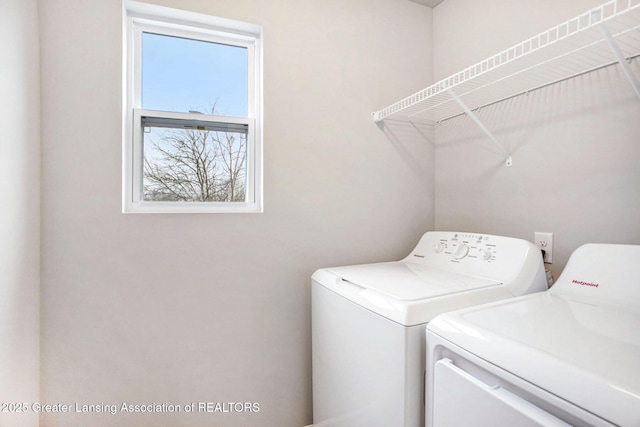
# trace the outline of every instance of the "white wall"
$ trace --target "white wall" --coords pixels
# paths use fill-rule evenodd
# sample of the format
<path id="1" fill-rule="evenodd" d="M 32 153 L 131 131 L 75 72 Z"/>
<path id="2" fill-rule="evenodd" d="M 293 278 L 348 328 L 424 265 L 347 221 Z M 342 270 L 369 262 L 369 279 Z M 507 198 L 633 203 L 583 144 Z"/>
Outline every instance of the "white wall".
<path id="1" fill-rule="evenodd" d="M 453 119 L 436 128 L 435 191 L 433 136 L 401 123 L 371 124 L 369 113 L 502 49 L 600 3 L 596 0 L 554 2 L 547 0 L 447 0 L 433 10 L 433 33 L 430 9 L 402 0 L 299 2 L 164 0 L 160 4 L 261 24 L 265 30 L 265 213 L 252 215 L 121 215 L 121 0 L 41 1 L 36 12 L 36 0 L 10 0 L 0 3 L 0 33 L 3 73 L 0 82 L 0 118 L 6 137 L 1 139 L 0 186 L 6 201 L 0 215 L 0 231 L 4 244 L 0 254 L 0 348 L 0 398 L 70 404 L 173 403 L 247 401 L 261 403 L 258 414 L 135 415 L 85 414 L 44 414 L 42 424 L 63 426 L 90 425 L 268 425 L 299 426 L 311 422 L 309 276 L 318 267 L 404 257 L 424 230 L 461 229 L 531 238 L 534 231 L 553 231 L 556 236 L 556 275 L 577 245 L 589 241 L 640 243 L 639 106 L 617 68 L 613 67 L 482 110 L 481 117 L 513 153 L 514 166 L 506 168 L 500 155 L 466 117 Z M 42 133 L 42 251 L 39 246 L 39 170 L 38 29 L 41 33 Z M 41 393 L 38 400 L 38 293 L 40 252 L 42 257 Z M 35 414 L 0 420 L 15 425 L 37 425 Z M 637 59 L 631 66 L 640 74 Z"/>
<path id="2" fill-rule="evenodd" d="M 39 285 L 40 251 L 39 244 L 40 222 L 39 190 L 40 170 L 40 126 L 38 17 L 36 0 L 3 0 L 0 4 L 0 127 L 2 133 L 0 140 L 0 192 L 1 196 L 0 225 L 0 402 L 30 403 L 38 401 L 39 387 Z M 2 412 L 0 414 L 0 425 L 23 426 L 38 426 L 38 416 L 32 413 L 22 414 Z"/>
<path id="3" fill-rule="evenodd" d="M 405 256 L 424 232 L 433 228 L 433 148 L 414 128 L 380 129 L 372 123 L 369 113 L 432 82 L 430 9 L 405 0 L 297 1 L 227 0 L 223 1 L 167 0 L 156 3 L 263 25 L 265 61 L 265 213 L 242 215 L 125 215 L 121 214 L 121 0 L 48 0 L 40 3 L 42 46 L 42 400 L 47 403 L 120 404 L 215 402 L 259 402 L 258 414 L 133 415 L 129 414 L 45 414 L 42 423 L 59 426 L 223 425 L 299 426 L 311 423 L 310 306 L 309 277 L 315 269 L 325 266 L 395 259 Z"/>
<path id="4" fill-rule="evenodd" d="M 466 229 L 480 232 L 509 235 L 532 240 L 534 231 L 553 231 L 555 251 L 552 270 L 556 278 L 574 249 L 586 242 L 640 243 L 640 145 L 637 138 L 640 133 L 640 103 L 617 65 L 483 109 L 478 115 L 513 155 L 514 166 L 507 168 L 500 153 L 467 117 L 457 117 L 436 128 L 436 229 Z M 448 0 L 434 9 L 434 74 L 440 79 L 600 4 L 600 0 L 561 1 L 539 0 L 514 1 L 504 0 Z M 640 77 L 640 67 L 637 58 L 632 65 L 636 75 Z"/>

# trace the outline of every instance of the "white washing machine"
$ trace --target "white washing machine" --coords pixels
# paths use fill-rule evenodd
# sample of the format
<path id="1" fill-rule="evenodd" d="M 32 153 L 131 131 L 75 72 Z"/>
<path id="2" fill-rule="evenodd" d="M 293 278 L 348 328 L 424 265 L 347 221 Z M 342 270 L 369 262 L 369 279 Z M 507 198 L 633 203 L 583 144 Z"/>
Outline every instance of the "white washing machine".
<path id="1" fill-rule="evenodd" d="M 424 425 L 425 324 L 435 316 L 453 309 L 548 289 L 540 250 L 530 242 L 506 237 L 456 232 L 427 232 L 411 254 L 402 261 L 322 269 L 312 275 L 312 348 L 313 370 L 313 410 L 314 426 L 411 427 Z"/>
<path id="2" fill-rule="evenodd" d="M 436 427 L 461 426 L 640 426 L 640 246 L 589 244 L 576 249 L 555 285 L 546 292 L 442 314 L 429 323 L 427 330 L 427 349 L 428 396 L 427 425 Z"/>

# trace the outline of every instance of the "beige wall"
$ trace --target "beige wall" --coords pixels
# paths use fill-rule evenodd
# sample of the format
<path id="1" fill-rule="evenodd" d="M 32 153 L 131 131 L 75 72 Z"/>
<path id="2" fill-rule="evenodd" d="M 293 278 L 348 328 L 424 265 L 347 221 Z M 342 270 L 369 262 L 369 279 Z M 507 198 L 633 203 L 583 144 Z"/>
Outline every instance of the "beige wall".
<path id="1" fill-rule="evenodd" d="M 0 4 L 0 128 L 2 132 L 0 139 L 0 390 L 0 403 L 30 403 L 39 400 L 39 290 L 40 258 L 39 236 L 40 230 L 40 126 L 38 22 L 37 4 L 35 0 L 3 0 Z M 23 427 L 38 425 L 38 415 L 33 413 L 12 413 L 8 406 L 0 414 L 0 425 Z"/>
<path id="2" fill-rule="evenodd" d="M 436 127 L 436 229 L 466 229 L 480 232 L 509 235 L 532 240 L 535 231 L 553 232 L 555 251 L 552 269 L 555 276 L 562 270 L 571 252 L 586 242 L 640 243 L 640 145 L 637 138 L 640 133 L 640 103 L 617 65 L 483 109 L 478 115 L 513 156 L 513 167 L 505 167 L 500 153 L 467 117 L 458 117 Z M 439 79 L 600 4 L 600 0 L 550 1 L 530 0 L 524 1 L 492 0 L 480 2 L 469 0 L 447 0 L 434 9 L 434 75 Z M 640 76 L 639 60 L 635 59 L 632 64 L 636 76 Z"/>
<path id="3" fill-rule="evenodd" d="M 309 277 L 315 269 L 325 266 L 395 259 L 405 256 L 424 232 L 433 228 L 433 149 L 414 129 L 396 129 L 405 136 L 399 141 L 373 124 L 369 113 L 431 82 L 431 9 L 404 0 L 301 1 L 297 0 L 157 1 L 164 5 L 260 24 L 264 27 L 264 91 L 265 213 L 241 215 L 125 215 L 121 213 L 121 0 L 40 1 L 42 44 L 42 401 L 47 403 L 120 404 L 215 402 L 259 402 L 258 414 L 133 415 L 121 414 L 43 414 L 43 424 L 59 426 L 223 425 L 228 426 L 299 426 L 311 423 L 310 306 Z"/>

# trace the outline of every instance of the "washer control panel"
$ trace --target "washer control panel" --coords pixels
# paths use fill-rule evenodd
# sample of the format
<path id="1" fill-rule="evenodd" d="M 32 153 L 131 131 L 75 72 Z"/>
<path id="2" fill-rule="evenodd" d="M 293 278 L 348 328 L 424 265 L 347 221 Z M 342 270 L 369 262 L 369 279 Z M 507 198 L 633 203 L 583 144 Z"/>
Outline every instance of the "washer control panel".
<path id="1" fill-rule="evenodd" d="M 413 251 L 402 261 L 448 272 L 472 275 L 502 282 L 513 288 L 516 293 L 532 285 L 532 277 L 535 276 L 535 281 L 540 290 L 546 289 L 546 282 L 541 252 L 533 243 L 525 240 L 511 237 L 462 232 L 447 232 L 435 231 L 425 233 Z"/>
<path id="2" fill-rule="evenodd" d="M 477 234 L 455 233 L 451 233 L 440 237 L 433 245 L 433 253 L 440 254 L 445 257 L 447 256 L 453 261 L 460 261 L 466 258 L 488 262 L 495 261 L 499 251 L 497 239 L 491 239 L 496 236 Z"/>
<path id="3" fill-rule="evenodd" d="M 466 274 L 480 275 L 484 277 L 501 279 L 507 277 L 511 277 L 519 272 L 530 258 L 536 263 L 541 257 L 541 253 L 532 243 L 521 239 L 501 236 L 461 232 L 427 232 L 422 237 L 415 249 L 404 261 Z"/>

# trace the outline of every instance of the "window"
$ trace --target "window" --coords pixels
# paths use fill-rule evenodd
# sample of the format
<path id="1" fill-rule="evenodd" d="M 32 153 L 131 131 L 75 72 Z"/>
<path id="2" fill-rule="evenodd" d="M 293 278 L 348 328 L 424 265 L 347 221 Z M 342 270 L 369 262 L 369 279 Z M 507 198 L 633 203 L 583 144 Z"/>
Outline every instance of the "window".
<path id="1" fill-rule="evenodd" d="M 199 14 L 129 1 L 126 5 L 127 11 L 125 116 L 123 192 L 123 212 L 262 212 L 261 40 L 261 29 L 257 26 Z"/>

